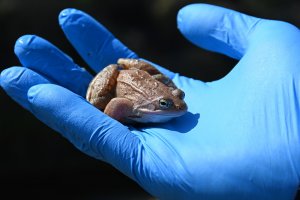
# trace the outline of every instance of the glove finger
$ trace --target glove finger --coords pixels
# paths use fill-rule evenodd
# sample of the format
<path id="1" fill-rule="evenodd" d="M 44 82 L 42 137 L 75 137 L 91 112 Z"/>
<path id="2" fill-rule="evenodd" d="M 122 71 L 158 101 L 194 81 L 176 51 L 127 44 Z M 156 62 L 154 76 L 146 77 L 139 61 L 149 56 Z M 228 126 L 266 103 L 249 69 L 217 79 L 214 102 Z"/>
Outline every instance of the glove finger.
<path id="1" fill-rule="evenodd" d="M 52 84 L 40 84 L 29 89 L 28 94 L 28 99 L 32 113 L 40 120 L 52 128 L 60 133 L 79 149 L 90 156 L 103 160 L 111 164 L 124 173 L 132 178 L 132 168 L 136 167 L 135 162 L 138 157 L 137 153 L 140 146 L 140 142 L 137 136 L 129 131 L 127 127 L 109 117 L 90 104 L 81 97 L 62 87 Z"/>
<path id="2" fill-rule="evenodd" d="M 92 76 L 84 69 L 75 64 L 72 59 L 65 54 L 56 47 L 49 42 L 37 36 L 31 35 L 25 35 L 18 39 L 15 45 L 15 53 L 19 59 L 22 65 L 35 71 L 41 74 L 56 83 L 65 87 L 82 96 L 85 96 L 88 85 L 92 78 Z"/>
<path id="3" fill-rule="evenodd" d="M 29 110 L 29 105 L 27 95 L 28 89 L 33 86 L 37 84 L 50 83 L 48 80 L 35 72 L 29 69 L 22 67 L 11 67 L 6 69 L 1 72 L 0 80 L 0 84 L 1 86 L 9 96 L 26 109 Z"/>
<path id="4" fill-rule="evenodd" d="M 196 45 L 211 51 L 218 52 L 239 60 L 244 54 L 248 45 L 248 39 L 251 31 L 260 20 L 261 19 L 250 16 L 228 9 L 216 6 L 205 4 L 192 4 L 181 9 L 178 14 L 177 19 L 178 28 L 186 38 Z"/>
<path id="5" fill-rule="evenodd" d="M 82 57 L 95 72 L 99 72 L 103 68 L 108 65 L 116 62 L 120 58 L 137 58 L 137 55 L 129 49 L 117 39 L 101 24 L 87 14 L 81 11 L 74 9 L 65 9 L 60 13 L 59 17 L 59 21 L 60 25 L 66 36 L 71 43 Z"/>
<path id="6" fill-rule="evenodd" d="M 59 17 L 59 21 L 60 25 L 66 36 L 77 51 L 81 56 L 95 72 L 99 72 L 103 68 L 108 65 L 117 62 L 118 58 L 139 58 L 136 54 L 129 49 L 110 33 L 103 25 L 98 22 L 93 18 L 87 14 L 81 11 L 74 9 L 65 9 L 60 13 Z M 158 69 L 168 77 L 173 78 L 174 73 L 169 70 L 162 67 L 154 64 Z"/>

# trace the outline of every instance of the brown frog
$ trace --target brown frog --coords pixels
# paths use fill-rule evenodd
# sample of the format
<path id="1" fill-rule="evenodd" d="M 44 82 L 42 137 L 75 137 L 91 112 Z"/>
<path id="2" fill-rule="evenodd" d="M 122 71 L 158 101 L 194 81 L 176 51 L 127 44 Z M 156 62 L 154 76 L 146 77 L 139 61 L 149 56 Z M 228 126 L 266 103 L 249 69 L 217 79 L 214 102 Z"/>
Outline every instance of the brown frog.
<path id="1" fill-rule="evenodd" d="M 174 83 L 160 72 L 155 67 L 144 61 L 135 59 L 121 59 L 118 60 L 117 64 L 112 64 L 106 67 L 100 72 L 95 77 L 91 82 L 87 91 L 86 99 L 96 107 L 111 117 L 123 123 L 131 123 L 136 122 L 143 123 L 154 122 L 152 123 L 165 122 L 175 117 L 179 117 L 187 112 L 187 106 L 183 99 L 184 99 L 184 92 L 176 87 Z"/>

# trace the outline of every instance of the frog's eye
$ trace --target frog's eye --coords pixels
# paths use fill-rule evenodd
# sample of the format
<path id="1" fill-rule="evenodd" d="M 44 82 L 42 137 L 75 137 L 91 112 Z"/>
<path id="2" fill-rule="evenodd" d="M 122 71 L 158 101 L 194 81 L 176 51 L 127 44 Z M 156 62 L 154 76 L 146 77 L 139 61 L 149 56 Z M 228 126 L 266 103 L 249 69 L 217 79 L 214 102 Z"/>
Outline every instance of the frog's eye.
<path id="1" fill-rule="evenodd" d="M 168 99 L 160 99 L 159 101 L 159 105 L 161 109 L 166 109 L 170 108 L 173 104 L 172 100 Z"/>

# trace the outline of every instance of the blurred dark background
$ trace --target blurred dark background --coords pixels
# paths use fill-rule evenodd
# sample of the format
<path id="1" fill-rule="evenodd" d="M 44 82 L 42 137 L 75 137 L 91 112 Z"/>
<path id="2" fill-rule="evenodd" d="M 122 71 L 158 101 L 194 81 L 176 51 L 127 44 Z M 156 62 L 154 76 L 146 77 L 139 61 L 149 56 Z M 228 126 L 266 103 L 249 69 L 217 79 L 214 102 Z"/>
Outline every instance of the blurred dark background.
<path id="1" fill-rule="evenodd" d="M 0 70 L 15 65 L 19 65 L 18 61 L 13 52 L 14 44 L 17 38 L 25 34 L 35 34 L 45 38 L 56 45 L 72 57 L 80 66 L 86 66 L 68 42 L 59 27 L 57 20 L 57 16 L 62 9 L 69 7 L 80 9 L 90 14 L 102 23 L 118 38 L 141 57 L 145 58 L 181 74 L 205 81 L 212 81 L 220 78 L 231 70 L 236 61 L 223 56 L 202 50 L 194 46 L 184 39 L 177 29 L 176 20 L 177 13 L 180 8 L 191 3 L 196 3 L 201 1 L 183 0 L 179 1 L 173 0 L 157 0 L 147 1 L 133 0 L 123 1 L 111 0 L 107 1 L 85 0 L 70 1 L 64 0 L 0 0 Z M 37 120 L 28 112 L 14 102 L 0 88 L 0 175 L 1 193 L 6 192 L 12 197 L 18 195 L 31 198 L 44 198 L 97 199 L 150 199 L 151 197 L 136 184 L 107 164 L 89 157 L 80 152 L 58 134 Z M 200 2 L 223 6 L 260 17 L 287 21 L 300 27 L 300 0 L 242 0 L 238 1 L 222 0 L 208 0 Z"/>

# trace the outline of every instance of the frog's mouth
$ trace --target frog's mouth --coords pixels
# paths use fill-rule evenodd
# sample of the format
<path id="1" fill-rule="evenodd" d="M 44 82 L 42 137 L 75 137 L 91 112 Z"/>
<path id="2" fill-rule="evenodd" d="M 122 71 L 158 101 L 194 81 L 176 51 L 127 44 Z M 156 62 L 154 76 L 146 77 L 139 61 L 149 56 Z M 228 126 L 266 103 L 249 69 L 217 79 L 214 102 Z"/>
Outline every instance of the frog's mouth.
<path id="1" fill-rule="evenodd" d="M 156 115 L 171 116 L 177 117 L 182 115 L 186 113 L 188 111 L 184 110 L 180 111 L 176 110 L 178 111 L 162 110 L 157 110 L 153 111 L 155 110 L 140 109 L 141 113 L 149 115 Z"/>
<path id="2" fill-rule="evenodd" d="M 173 118 L 178 117 L 183 115 L 188 111 L 186 110 L 179 111 L 161 110 L 154 110 L 156 111 L 144 109 L 140 109 L 137 115 L 138 116 L 132 117 L 132 119 L 134 118 L 134 121 L 143 122 L 151 122 L 155 123 L 164 122 L 171 120 Z"/>

